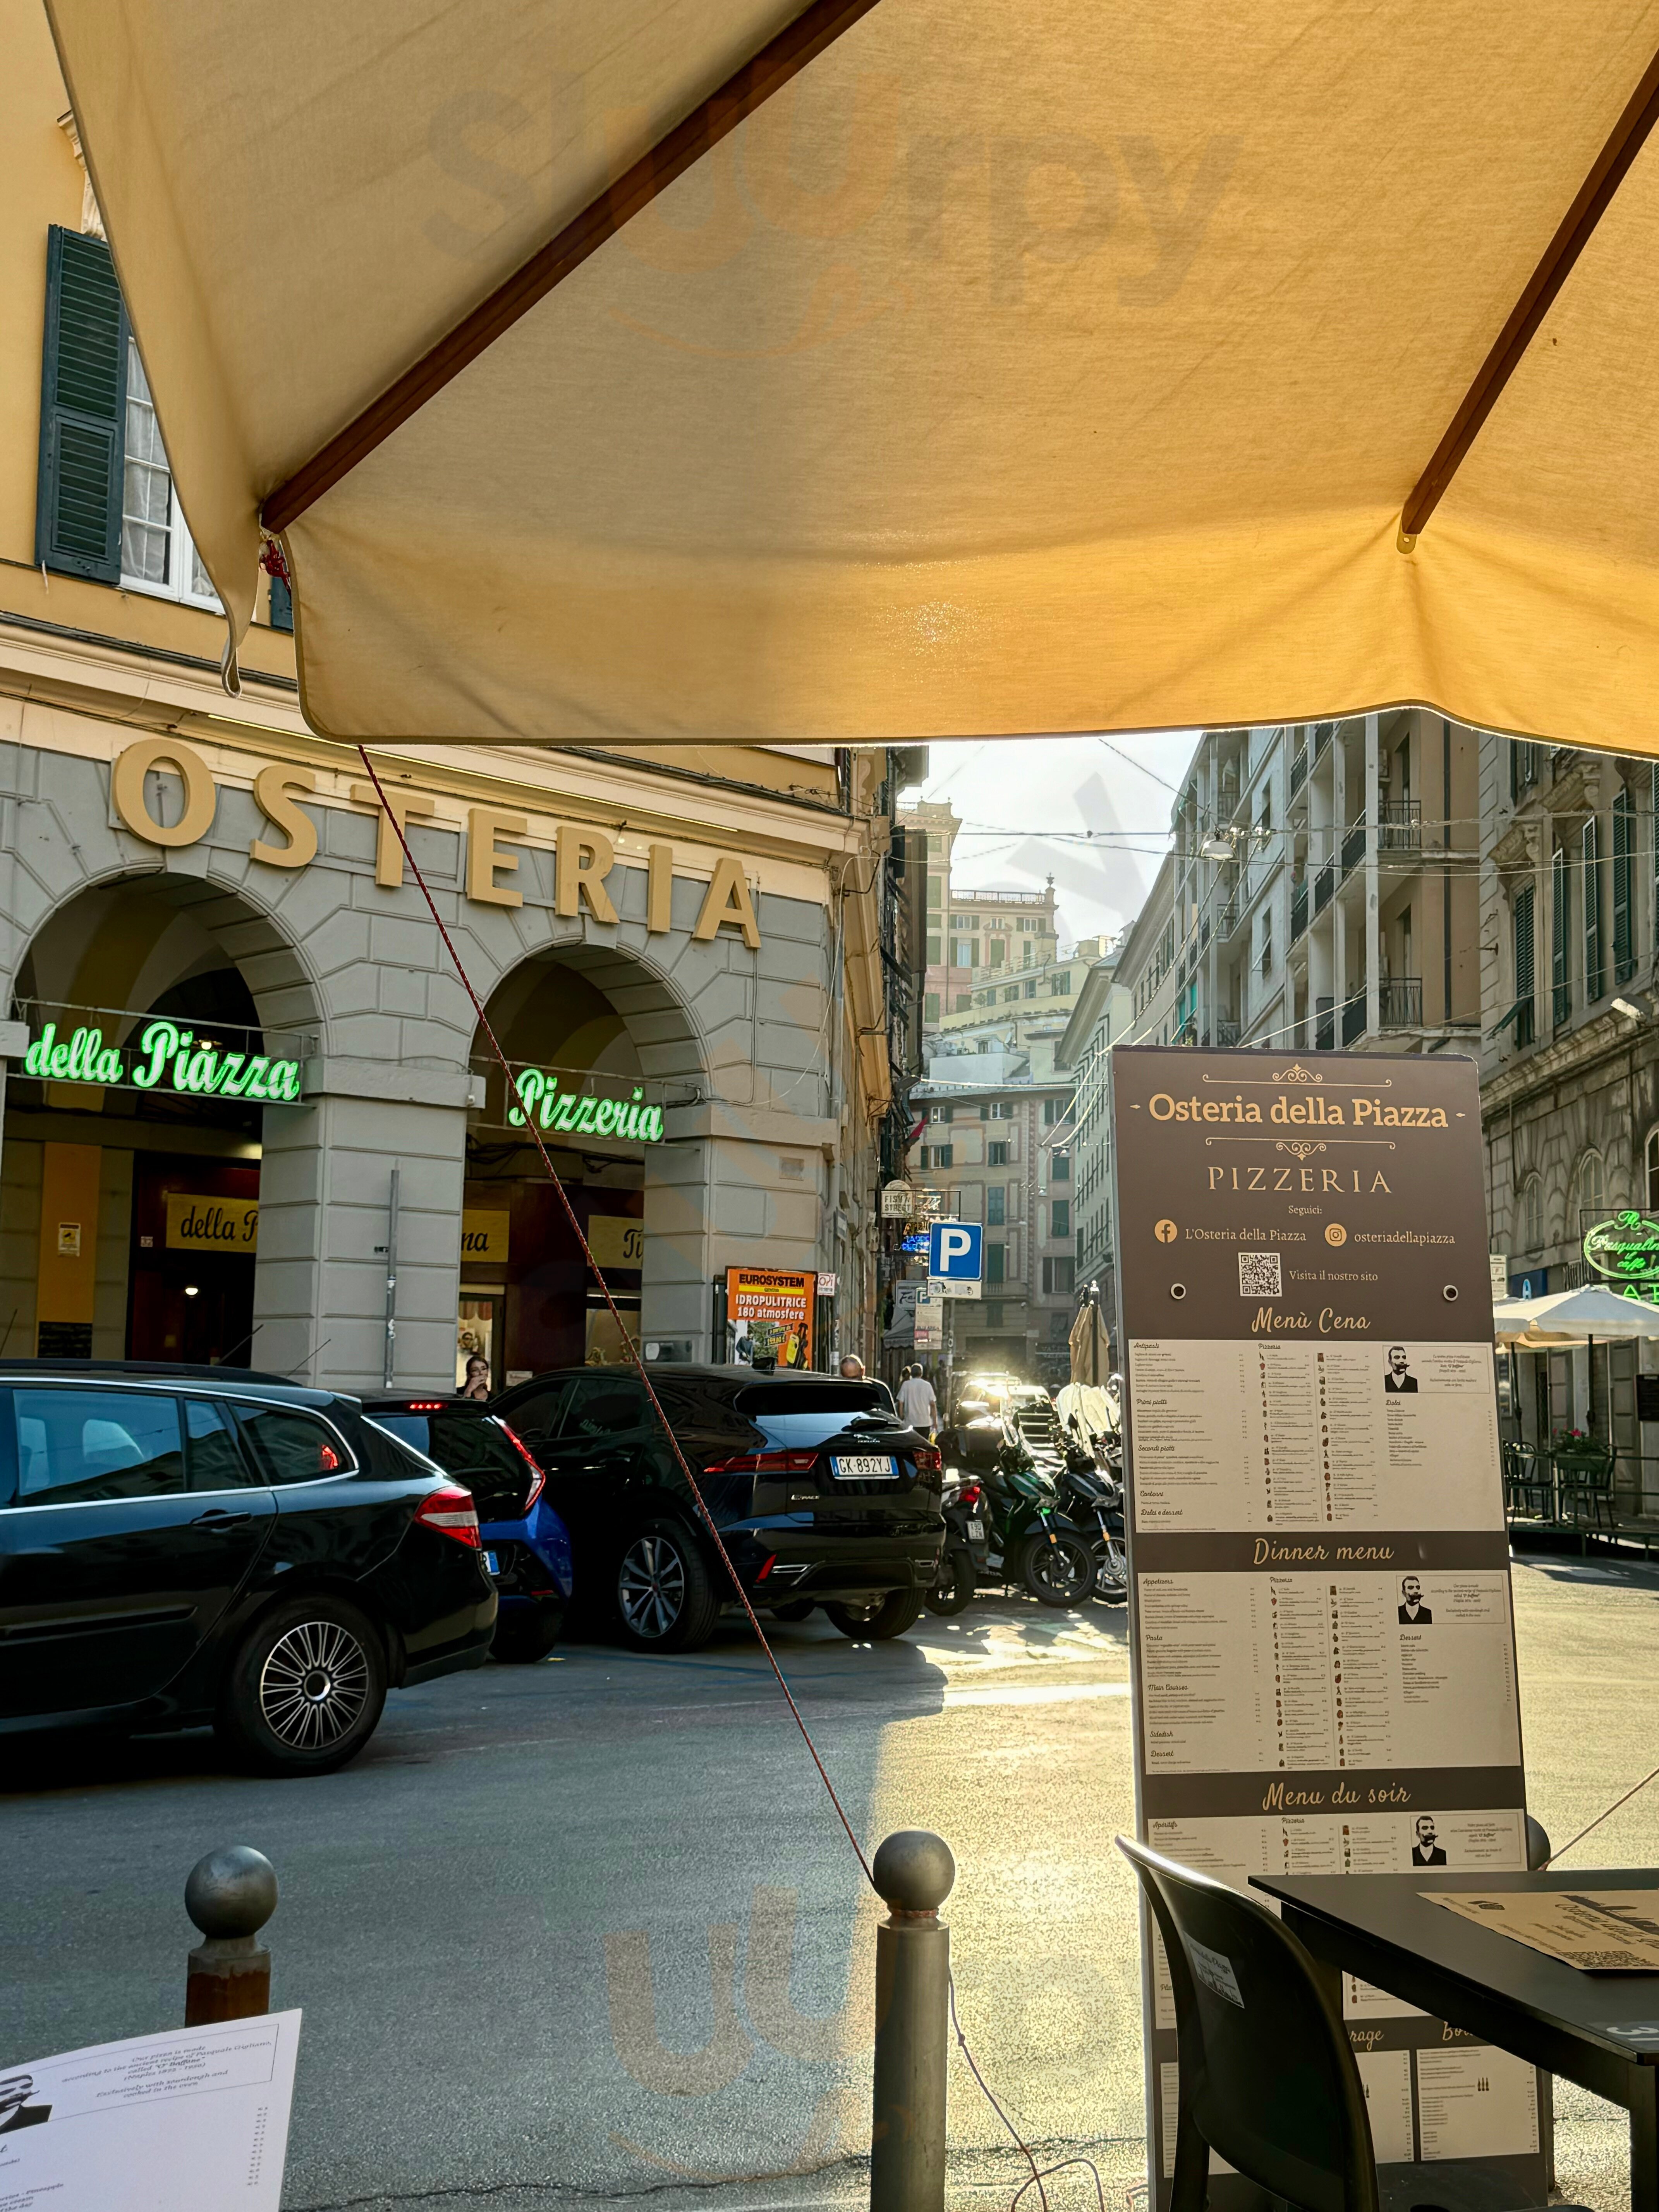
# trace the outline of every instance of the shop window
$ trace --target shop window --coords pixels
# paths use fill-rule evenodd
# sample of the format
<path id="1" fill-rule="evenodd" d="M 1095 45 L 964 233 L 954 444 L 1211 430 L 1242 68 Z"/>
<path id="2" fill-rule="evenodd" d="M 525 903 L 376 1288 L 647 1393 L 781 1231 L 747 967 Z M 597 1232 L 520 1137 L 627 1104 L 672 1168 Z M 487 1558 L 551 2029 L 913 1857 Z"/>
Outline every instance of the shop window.
<path id="1" fill-rule="evenodd" d="M 994 1185 L 987 1187 L 985 1221 L 987 1226 L 1004 1226 L 1006 1219 L 1006 1190 L 1004 1186 Z"/>
<path id="2" fill-rule="evenodd" d="M 1069 1237 L 1072 1232 L 1071 1215 L 1069 1200 L 1056 1199 L 1051 1201 L 1050 1210 L 1051 1213 L 1050 1232 L 1053 1238 Z"/>
<path id="3" fill-rule="evenodd" d="M 994 1166 L 1005 1166 L 1009 1164 L 1010 1147 L 1007 1140 L 992 1140 L 988 1146 L 988 1164 Z"/>

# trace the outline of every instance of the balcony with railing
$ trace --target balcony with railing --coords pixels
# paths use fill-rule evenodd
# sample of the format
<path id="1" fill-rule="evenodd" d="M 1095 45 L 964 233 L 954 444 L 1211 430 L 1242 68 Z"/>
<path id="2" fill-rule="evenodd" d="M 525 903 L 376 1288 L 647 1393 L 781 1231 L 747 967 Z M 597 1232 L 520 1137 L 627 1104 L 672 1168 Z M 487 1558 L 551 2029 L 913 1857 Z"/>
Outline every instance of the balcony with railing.
<path id="1" fill-rule="evenodd" d="M 1293 801 L 1305 783 L 1309 771 L 1310 757 L 1304 747 L 1293 756 L 1289 774 L 1289 795 Z"/>
<path id="2" fill-rule="evenodd" d="M 1366 1026 L 1366 1009 L 1365 994 L 1362 992 L 1351 995 L 1343 1006 L 1341 1026 L 1342 1044 L 1345 1048 L 1352 1044 L 1364 1032 Z"/>
<path id="3" fill-rule="evenodd" d="M 1385 801 L 1379 805 L 1378 839 L 1379 849 L 1385 852 L 1419 852 L 1422 848 L 1421 801 L 1413 800 Z"/>
<path id="4" fill-rule="evenodd" d="M 1238 1046 L 1241 1032 L 1240 1025 L 1237 1022 L 1222 1021 L 1217 1024 L 1217 1042 L 1220 1048 L 1232 1048 Z"/>
<path id="5" fill-rule="evenodd" d="M 1305 878 L 1293 887 L 1291 907 L 1291 940 L 1293 945 L 1306 931 L 1309 917 L 1309 885 Z"/>
<path id="6" fill-rule="evenodd" d="M 1332 1050 L 1335 1046 L 1334 999 L 1328 996 L 1319 996 L 1316 1000 L 1315 1034 L 1315 1048 L 1320 1050 Z"/>
<path id="7" fill-rule="evenodd" d="M 1336 726 L 1334 722 L 1328 721 L 1317 723 L 1315 728 L 1313 758 L 1316 764 L 1328 747 L 1334 735 Z"/>
<path id="8" fill-rule="evenodd" d="M 1423 982 L 1419 977 L 1392 977 L 1382 981 L 1379 988 L 1379 1026 L 1384 1030 L 1418 1030 L 1423 1026 Z"/>
<path id="9" fill-rule="evenodd" d="M 1364 858 L 1366 845 L 1366 817 L 1363 812 L 1344 835 L 1341 848 L 1341 872 L 1344 878 Z"/>
<path id="10" fill-rule="evenodd" d="M 1313 904 L 1316 915 L 1323 911 L 1333 897 L 1336 881 L 1335 861 L 1328 859 L 1319 869 L 1314 879 L 1314 893 Z"/>

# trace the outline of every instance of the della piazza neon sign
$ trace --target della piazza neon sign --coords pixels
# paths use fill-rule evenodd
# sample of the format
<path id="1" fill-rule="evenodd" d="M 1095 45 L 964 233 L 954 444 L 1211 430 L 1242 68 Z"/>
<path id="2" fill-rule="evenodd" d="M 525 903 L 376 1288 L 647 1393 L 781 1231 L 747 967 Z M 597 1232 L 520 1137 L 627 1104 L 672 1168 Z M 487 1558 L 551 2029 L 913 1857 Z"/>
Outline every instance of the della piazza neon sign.
<path id="1" fill-rule="evenodd" d="M 46 1080 L 280 1103 L 301 1101 L 301 1062 L 233 1050 L 163 1018 L 145 1025 L 135 1048 L 107 1044 L 100 1027 L 83 1025 L 60 1039 L 56 1023 L 46 1023 L 23 1054 L 26 1073 Z"/>

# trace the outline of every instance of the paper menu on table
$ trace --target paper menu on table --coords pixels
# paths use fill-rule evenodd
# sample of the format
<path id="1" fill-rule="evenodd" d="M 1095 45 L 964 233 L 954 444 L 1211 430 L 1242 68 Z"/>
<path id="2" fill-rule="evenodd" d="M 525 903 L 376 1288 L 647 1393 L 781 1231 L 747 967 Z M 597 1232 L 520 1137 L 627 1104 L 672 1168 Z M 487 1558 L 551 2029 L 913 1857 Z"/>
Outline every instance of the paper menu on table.
<path id="1" fill-rule="evenodd" d="M 1585 1972 L 1659 1972 L 1659 1888 L 1608 1890 L 1533 1890 L 1493 1893 L 1436 1891 L 1422 1892 L 1428 1899 L 1471 1921 Z"/>
<path id="2" fill-rule="evenodd" d="M 6 2068 L 0 2075 L 0 2204 L 9 2212 L 279 2212 L 301 2018 L 298 2009 L 93 2046 Z"/>
<path id="3" fill-rule="evenodd" d="M 1413 1528 L 1424 1531 L 1468 1530 L 1502 1525 L 1495 1401 L 1488 1346 L 1466 1344 L 1352 1344 L 1139 1339 L 1128 1346 L 1134 1423 L 1135 1516 L 1138 1531 Z"/>

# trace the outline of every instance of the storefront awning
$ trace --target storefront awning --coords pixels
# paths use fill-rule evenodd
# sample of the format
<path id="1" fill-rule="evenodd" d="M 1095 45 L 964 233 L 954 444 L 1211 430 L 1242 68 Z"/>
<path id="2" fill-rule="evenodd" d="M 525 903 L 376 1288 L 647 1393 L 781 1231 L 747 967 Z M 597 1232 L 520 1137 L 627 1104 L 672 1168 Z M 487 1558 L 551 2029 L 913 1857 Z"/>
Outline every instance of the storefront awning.
<path id="1" fill-rule="evenodd" d="M 235 623 L 248 619 L 263 509 L 292 563 L 307 714 L 328 735 L 519 741 L 866 740 L 1301 720 L 1412 700 L 1495 729 L 1652 752 L 1659 667 L 1659 150 L 1644 147 L 1659 96 L 1659 0 L 1611 9 L 1591 0 L 1379 0 L 1360 10 L 1275 0 L 501 0 L 495 6 L 258 7 L 209 0 L 48 0 L 74 105 L 192 533 Z"/>

